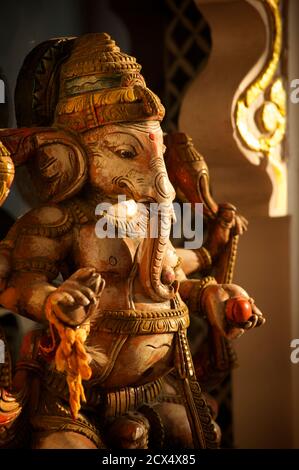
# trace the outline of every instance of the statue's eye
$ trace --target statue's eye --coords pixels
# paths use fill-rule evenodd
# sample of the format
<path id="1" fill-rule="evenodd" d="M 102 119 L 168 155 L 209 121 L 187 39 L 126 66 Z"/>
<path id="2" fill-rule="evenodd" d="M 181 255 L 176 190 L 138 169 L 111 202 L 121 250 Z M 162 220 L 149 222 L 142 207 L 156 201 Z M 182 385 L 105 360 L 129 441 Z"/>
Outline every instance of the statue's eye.
<path id="1" fill-rule="evenodd" d="M 137 154 L 135 150 L 133 149 L 119 149 L 114 152 L 119 156 L 119 157 L 124 158 L 130 159 L 135 157 Z"/>

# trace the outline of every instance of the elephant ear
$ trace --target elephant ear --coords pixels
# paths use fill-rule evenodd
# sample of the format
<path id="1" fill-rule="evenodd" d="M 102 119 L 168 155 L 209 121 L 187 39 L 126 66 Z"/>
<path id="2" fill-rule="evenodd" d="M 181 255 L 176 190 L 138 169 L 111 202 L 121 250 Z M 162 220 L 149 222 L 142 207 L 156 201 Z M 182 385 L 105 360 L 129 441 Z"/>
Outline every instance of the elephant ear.
<path id="1" fill-rule="evenodd" d="M 80 189 L 84 182 L 86 171 L 86 160 L 84 151 L 74 136 L 54 130 L 38 129 L 42 127 L 46 128 L 52 125 L 59 94 L 60 74 L 61 65 L 69 57 L 75 38 L 64 37 L 52 39 L 44 42 L 35 47 L 26 57 L 18 76 L 15 94 L 15 107 L 17 123 L 21 129 L 0 129 L 0 205 L 2 205 L 7 197 L 14 177 L 14 167 L 29 162 L 28 167 L 34 167 L 34 180 L 41 198 L 45 201 L 53 200 L 60 201 L 72 195 Z M 54 162 L 56 159 L 56 167 L 65 168 L 64 176 L 53 173 L 51 177 L 47 177 L 45 166 L 41 166 L 37 161 L 45 162 L 47 157 L 49 153 L 48 164 L 49 172 L 55 166 Z M 39 141 L 43 141 L 43 151 L 39 150 Z M 54 154 L 54 147 L 57 152 L 56 158 Z M 65 159 L 64 165 L 60 162 Z M 53 138 L 55 142 L 49 142 Z"/>
<path id="2" fill-rule="evenodd" d="M 53 122 L 55 109 L 58 101 L 61 64 L 69 57 L 75 38 L 64 37 L 47 40 L 35 47 L 26 57 L 18 76 L 15 93 L 15 108 L 18 127 L 34 127 L 51 126 Z"/>
<path id="3" fill-rule="evenodd" d="M 69 198 L 80 191 L 86 180 L 87 176 L 87 157 L 84 149 L 80 142 L 79 138 L 74 132 L 53 128 L 22 128 L 20 129 L 12 129 L 0 130 L 0 140 L 3 150 L 6 155 L 0 155 L 0 190 L 3 194 L 3 199 L 7 196 L 9 188 L 12 182 L 14 166 L 19 166 L 26 164 L 40 199 L 45 202 L 59 202 Z M 1 182 L 1 168 L 4 168 L 4 172 L 3 182 Z"/>
<path id="4" fill-rule="evenodd" d="M 28 169 L 37 191 L 38 195 L 43 202 L 60 202 L 72 196 L 80 191 L 86 180 L 87 176 L 87 158 L 84 150 L 73 133 L 55 129 L 51 129 L 39 132 L 34 137 L 36 150 L 32 158 L 29 159 L 27 165 Z"/>

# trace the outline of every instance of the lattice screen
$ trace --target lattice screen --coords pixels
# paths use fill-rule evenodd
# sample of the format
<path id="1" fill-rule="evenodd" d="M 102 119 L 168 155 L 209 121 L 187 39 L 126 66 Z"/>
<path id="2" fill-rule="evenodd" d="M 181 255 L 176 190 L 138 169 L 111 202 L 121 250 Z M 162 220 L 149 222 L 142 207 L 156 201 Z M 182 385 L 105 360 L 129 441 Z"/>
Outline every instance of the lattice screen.
<path id="1" fill-rule="evenodd" d="M 165 94 L 164 101 L 166 105 L 167 112 L 165 126 L 167 131 L 175 130 L 177 127 L 178 116 L 185 90 L 193 79 L 204 65 L 209 55 L 211 44 L 210 31 L 207 24 L 197 8 L 193 0 L 165 0 L 167 11 L 167 22 L 165 32 L 165 56 L 164 60 L 165 68 Z"/>

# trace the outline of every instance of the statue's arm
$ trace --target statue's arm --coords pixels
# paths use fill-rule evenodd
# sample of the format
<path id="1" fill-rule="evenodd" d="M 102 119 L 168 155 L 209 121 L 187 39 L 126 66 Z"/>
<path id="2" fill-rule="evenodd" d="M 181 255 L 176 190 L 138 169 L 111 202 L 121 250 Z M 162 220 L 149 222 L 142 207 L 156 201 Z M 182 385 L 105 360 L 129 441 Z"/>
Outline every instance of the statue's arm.
<path id="1" fill-rule="evenodd" d="M 2 279 L 2 293 L 0 289 L 0 304 L 12 311 L 39 322 L 44 322 L 46 318 L 45 309 L 54 311 L 57 318 L 71 326 L 77 326 L 96 310 L 100 296 L 105 284 L 100 275 L 93 266 L 80 267 L 76 272 L 69 272 L 66 260 L 71 257 L 71 251 L 74 245 L 74 225 L 72 216 L 66 208 L 55 205 L 49 205 L 32 211 L 19 220 L 4 243 L 3 257 L 10 262 L 11 270 L 7 274 L 7 264 L 1 272 L 6 274 L 6 279 Z M 58 275 L 63 273 L 63 282 L 59 285 L 54 282 Z"/>
<path id="2" fill-rule="evenodd" d="M 191 249 L 177 248 L 176 251 L 180 259 L 180 266 L 182 270 L 181 277 L 184 273 L 184 275 L 189 275 L 195 272 L 200 272 L 204 270 L 209 270 L 212 266 L 213 260 L 209 251 L 204 247 L 202 247 L 198 249 Z"/>
<path id="3" fill-rule="evenodd" d="M 176 278 L 179 282 L 179 293 L 182 298 L 187 304 L 191 313 L 201 316 L 206 318 L 211 327 L 216 329 L 221 335 L 230 339 L 236 338 L 246 330 L 263 324 L 265 320 L 262 314 L 255 304 L 253 300 L 244 289 L 235 284 L 219 284 L 213 276 L 204 276 L 196 279 L 188 278 L 183 268 L 185 264 L 181 262 L 181 266 L 178 266 L 176 270 Z"/>
<path id="4" fill-rule="evenodd" d="M 20 272 L 13 275 L 9 286 L 0 296 L 0 302 L 4 307 L 13 312 L 14 312 L 38 322 L 45 322 L 44 306 L 47 296 L 56 290 L 55 286 L 49 282 L 46 276 L 41 274 L 35 274 L 28 272 Z"/>
<path id="5" fill-rule="evenodd" d="M 44 305 L 47 297 L 58 288 L 53 282 L 59 274 L 62 264 L 70 249 L 72 237 L 72 224 L 68 214 L 57 206 L 49 206 L 33 210 L 20 219 L 2 243 L 5 252 L 10 252 L 10 256 L 6 256 L 10 264 L 10 271 L 6 280 L 5 287 L 0 294 L 0 304 L 12 311 L 39 322 L 44 322 Z"/>

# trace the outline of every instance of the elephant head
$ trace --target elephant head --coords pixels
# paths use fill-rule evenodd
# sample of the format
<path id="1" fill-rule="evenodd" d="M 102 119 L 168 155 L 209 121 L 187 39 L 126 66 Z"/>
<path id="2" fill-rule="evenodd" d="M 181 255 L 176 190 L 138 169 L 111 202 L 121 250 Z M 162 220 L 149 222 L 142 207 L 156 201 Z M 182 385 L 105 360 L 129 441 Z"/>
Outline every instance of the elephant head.
<path id="1" fill-rule="evenodd" d="M 91 130 L 82 136 L 84 144 L 89 150 L 88 154 L 89 168 L 89 184 L 96 190 L 101 190 L 111 198 L 115 198 L 120 195 L 124 195 L 130 200 L 146 205 L 152 203 L 157 211 L 150 211 L 150 219 L 148 225 L 147 236 L 143 242 L 139 260 L 140 278 L 144 288 L 153 300 L 169 299 L 174 294 L 176 289 L 175 285 L 164 285 L 161 281 L 163 259 L 169 238 L 173 214 L 172 202 L 175 196 L 175 192 L 168 177 L 163 156 L 165 147 L 163 143 L 163 134 L 158 121 L 146 121 L 127 123 L 113 124 Z"/>
<path id="2" fill-rule="evenodd" d="M 161 281 L 163 261 L 169 237 L 173 213 L 172 202 L 176 194 L 167 174 L 163 156 L 165 148 L 160 123 L 164 115 L 164 109 L 158 97 L 147 88 L 135 58 L 122 53 L 106 33 L 87 35 L 68 41 L 57 40 L 38 46 L 26 59 L 18 81 L 16 96 L 20 98 L 22 85 L 29 87 L 33 95 L 32 102 L 24 101 L 24 106 L 17 98 L 17 116 L 19 124 L 32 126 L 14 130 L 0 131 L 0 139 L 8 151 L 7 158 L 12 158 L 16 165 L 27 163 L 40 196 L 44 201 L 59 202 L 87 189 L 113 199 L 120 195 L 125 196 L 136 203 L 156 203 L 157 214 L 150 218 L 147 235 L 142 242 L 139 252 L 139 267 L 141 283 L 152 300 L 164 300 L 173 297 L 177 289 L 173 276 L 164 276 L 165 284 Z M 50 55 L 54 59 L 51 65 Z M 38 91 L 34 88 L 38 82 Z M 40 75 L 43 69 L 44 76 Z"/>

